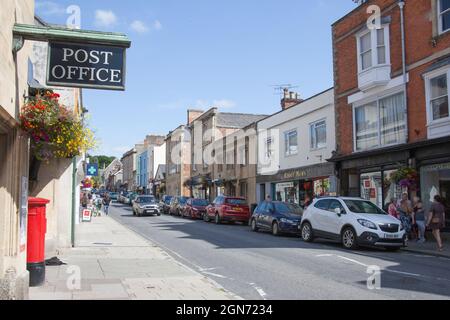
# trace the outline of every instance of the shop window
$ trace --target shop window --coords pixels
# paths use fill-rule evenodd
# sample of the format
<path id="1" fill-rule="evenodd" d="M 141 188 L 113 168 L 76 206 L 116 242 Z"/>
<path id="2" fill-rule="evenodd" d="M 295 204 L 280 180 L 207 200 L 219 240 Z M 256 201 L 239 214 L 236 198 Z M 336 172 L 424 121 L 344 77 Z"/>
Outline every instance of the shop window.
<path id="1" fill-rule="evenodd" d="M 438 20 L 439 28 L 439 33 L 443 33 L 449 31 L 450 29 L 450 0 L 438 0 L 438 12 L 439 22 Z"/>
<path id="2" fill-rule="evenodd" d="M 297 130 L 291 130 L 293 131 L 286 132 L 285 135 L 285 152 L 286 156 L 294 155 L 298 153 L 298 135 Z"/>
<path id="3" fill-rule="evenodd" d="M 289 182 L 285 183 L 279 183 L 275 185 L 275 199 L 276 201 L 280 201 L 294 203 L 299 203 L 299 186 L 298 182 Z"/>
<path id="4" fill-rule="evenodd" d="M 326 121 L 322 119 L 322 121 L 317 122 L 310 125 L 310 143 L 311 149 L 318 149 L 325 148 L 327 143 Z"/>
<path id="5" fill-rule="evenodd" d="M 406 118 L 404 98 L 404 94 L 400 93 L 370 103 L 362 106 L 355 107 L 354 114 L 355 147 L 356 151 L 362 151 L 406 142 Z"/>
<path id="6" fill-rule="evenodd" d="M 382 207 L 383 203 L 382 194 L 382 172 L 373 172 L 371 173 L 367 173 L 361 174 L 360 178 L 361 190 L 361 198 L 368 200 L 380 207 Z"/>

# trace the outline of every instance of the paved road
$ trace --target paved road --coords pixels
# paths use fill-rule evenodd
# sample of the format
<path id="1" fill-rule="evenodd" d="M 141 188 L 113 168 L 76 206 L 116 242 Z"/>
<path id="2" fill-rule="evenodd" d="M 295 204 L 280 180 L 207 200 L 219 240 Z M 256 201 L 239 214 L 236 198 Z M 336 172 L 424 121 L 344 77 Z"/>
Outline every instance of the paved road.
<path id="1" fill-rule="evenodd" d="M 155 242 L 182 263 L 213 279 L 232 292 L 246 299 L 274 299 L 278 300 L 307 299 L 450 299 L 450 260 L 446 259 L 403 252 L 391 253 L 373 249 L 363 249 L 353 252 L 346 251 L 337 244 L 324 241 L 305 243 L 295 237 L 275 237 L 267 233 L 253 233 L 248 226 L 236 225 L 219 225 L 169 216 L 133 217 L 130 207 L 113 205 L 110 216 L 141 235 Z M 378 266 L 381 271 L 381 289 L 370 290 L 367 286 L 368 272 L 369 266 Z"/>

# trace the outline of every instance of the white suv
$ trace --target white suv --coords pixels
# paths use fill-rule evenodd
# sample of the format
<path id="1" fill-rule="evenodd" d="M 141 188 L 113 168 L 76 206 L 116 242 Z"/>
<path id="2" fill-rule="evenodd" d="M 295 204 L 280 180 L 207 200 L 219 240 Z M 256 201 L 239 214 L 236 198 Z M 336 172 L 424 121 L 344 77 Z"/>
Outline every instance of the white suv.
<path id="1" fill-rule="evenodd" d="M 348 249 L 355 249 L 360 245 L 383 247 L 390 251 L 394 251 L 399 249 L 405 245 L 405 232 L 401 222 L 397 219 L 389 215 L 371 202 L 357 198 L 333 197 L 315 199 L 311 205 L 304 212 L 301 225 L 301 235 L 303 240 L 307 242 L 311 242 L 316 238 L 323 238 L 335 240 L 342 242 L 343 246 Z"/>

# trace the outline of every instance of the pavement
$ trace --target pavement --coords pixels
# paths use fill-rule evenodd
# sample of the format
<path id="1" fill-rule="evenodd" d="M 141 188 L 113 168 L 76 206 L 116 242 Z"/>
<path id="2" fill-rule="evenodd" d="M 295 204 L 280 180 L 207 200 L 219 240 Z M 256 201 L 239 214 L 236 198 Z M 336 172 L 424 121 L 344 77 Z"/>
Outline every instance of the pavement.
<path id="1" fill-rule="evenodd" d="M 450 275 L 449 270 L 450 260 L 446 257 L 410 251 L 388 252 L 382 249 L 361 248 L 355 251 L 344 250 L 341 245 L 328 241 L 317 240 L 312 243 L 305 243 L 295 236 L 275 237 L 268 233 L 260 232 L 252 232 L 248 226 L 224 224 L 220 225 L 165 215 L 161 216 L 134 217 L 130 207 L 114 204 L 110 209 L 112 218 L 158 246 L 179 262 L 201 274 L 216 281 L 220 286 L 244 299 L 259 300 L 343 300 L 429 300 L 450 300 Z M 431 239 L 427 246 L 433 246 Z M 411 243 L 409 250 L 414 249 Z"/>
<path id="2" fill-rule="evenodd" d="M 92 222 L 80 224 L 76 229 L 76 247 L 60 251 L 58 258 L 68 265 L 54 266 L 46 266 L 46 283 L 43 287 L 30 288 L 29 300 L 204 300 L 234 300 L 240 298 L 225 289 L 213 280 L 176 260 L 154 243 L 142 237 L 109 217 L 94 217 Z"/>
<path id="3" fill-rule="evenodd" d="M 450 233 L 442 233 L 441 235 L 443 242 L 444 248 L 441 252 L 437 250 L 437 244 L 431 232 L 427 232 L 426 237 L 427 241 L 424 243 L 419 243 L 414 240 L 408 242 L 408 247 L 402 249 L 405 251 L 433 256 L 439 257 L 450 258 Z"/>

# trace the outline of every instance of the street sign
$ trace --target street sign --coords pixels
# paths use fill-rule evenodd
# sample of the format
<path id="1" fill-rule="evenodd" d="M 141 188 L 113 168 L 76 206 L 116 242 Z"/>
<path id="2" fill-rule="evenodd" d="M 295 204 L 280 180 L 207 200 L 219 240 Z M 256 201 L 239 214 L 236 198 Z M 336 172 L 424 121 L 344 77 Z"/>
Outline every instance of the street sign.
<path id="1" fill-rule="evenodd" d="M 47 85 L 52 86 L 91 88 L 113 90 L 125 90 L 125 63 L 126 49 L 122 47 L 103 45 L 66 43 L 58 42 L 49 42 L 48 50 Z"/>
<path id="2" fill-rule="evenodd" d="M 92 211 L 87 209 L 85 209 L 84 211 L 83 209 L 82 216 L 82 221 L 85 222 L 91 222 L 92 215 Z"/>
<path id="3" fill-rule="evenodd" d="M 93 164 L 87 164 L 87 166 L 86 171 L 88 176 L 98 177 L 98 164 L 96 163 Z"/>

